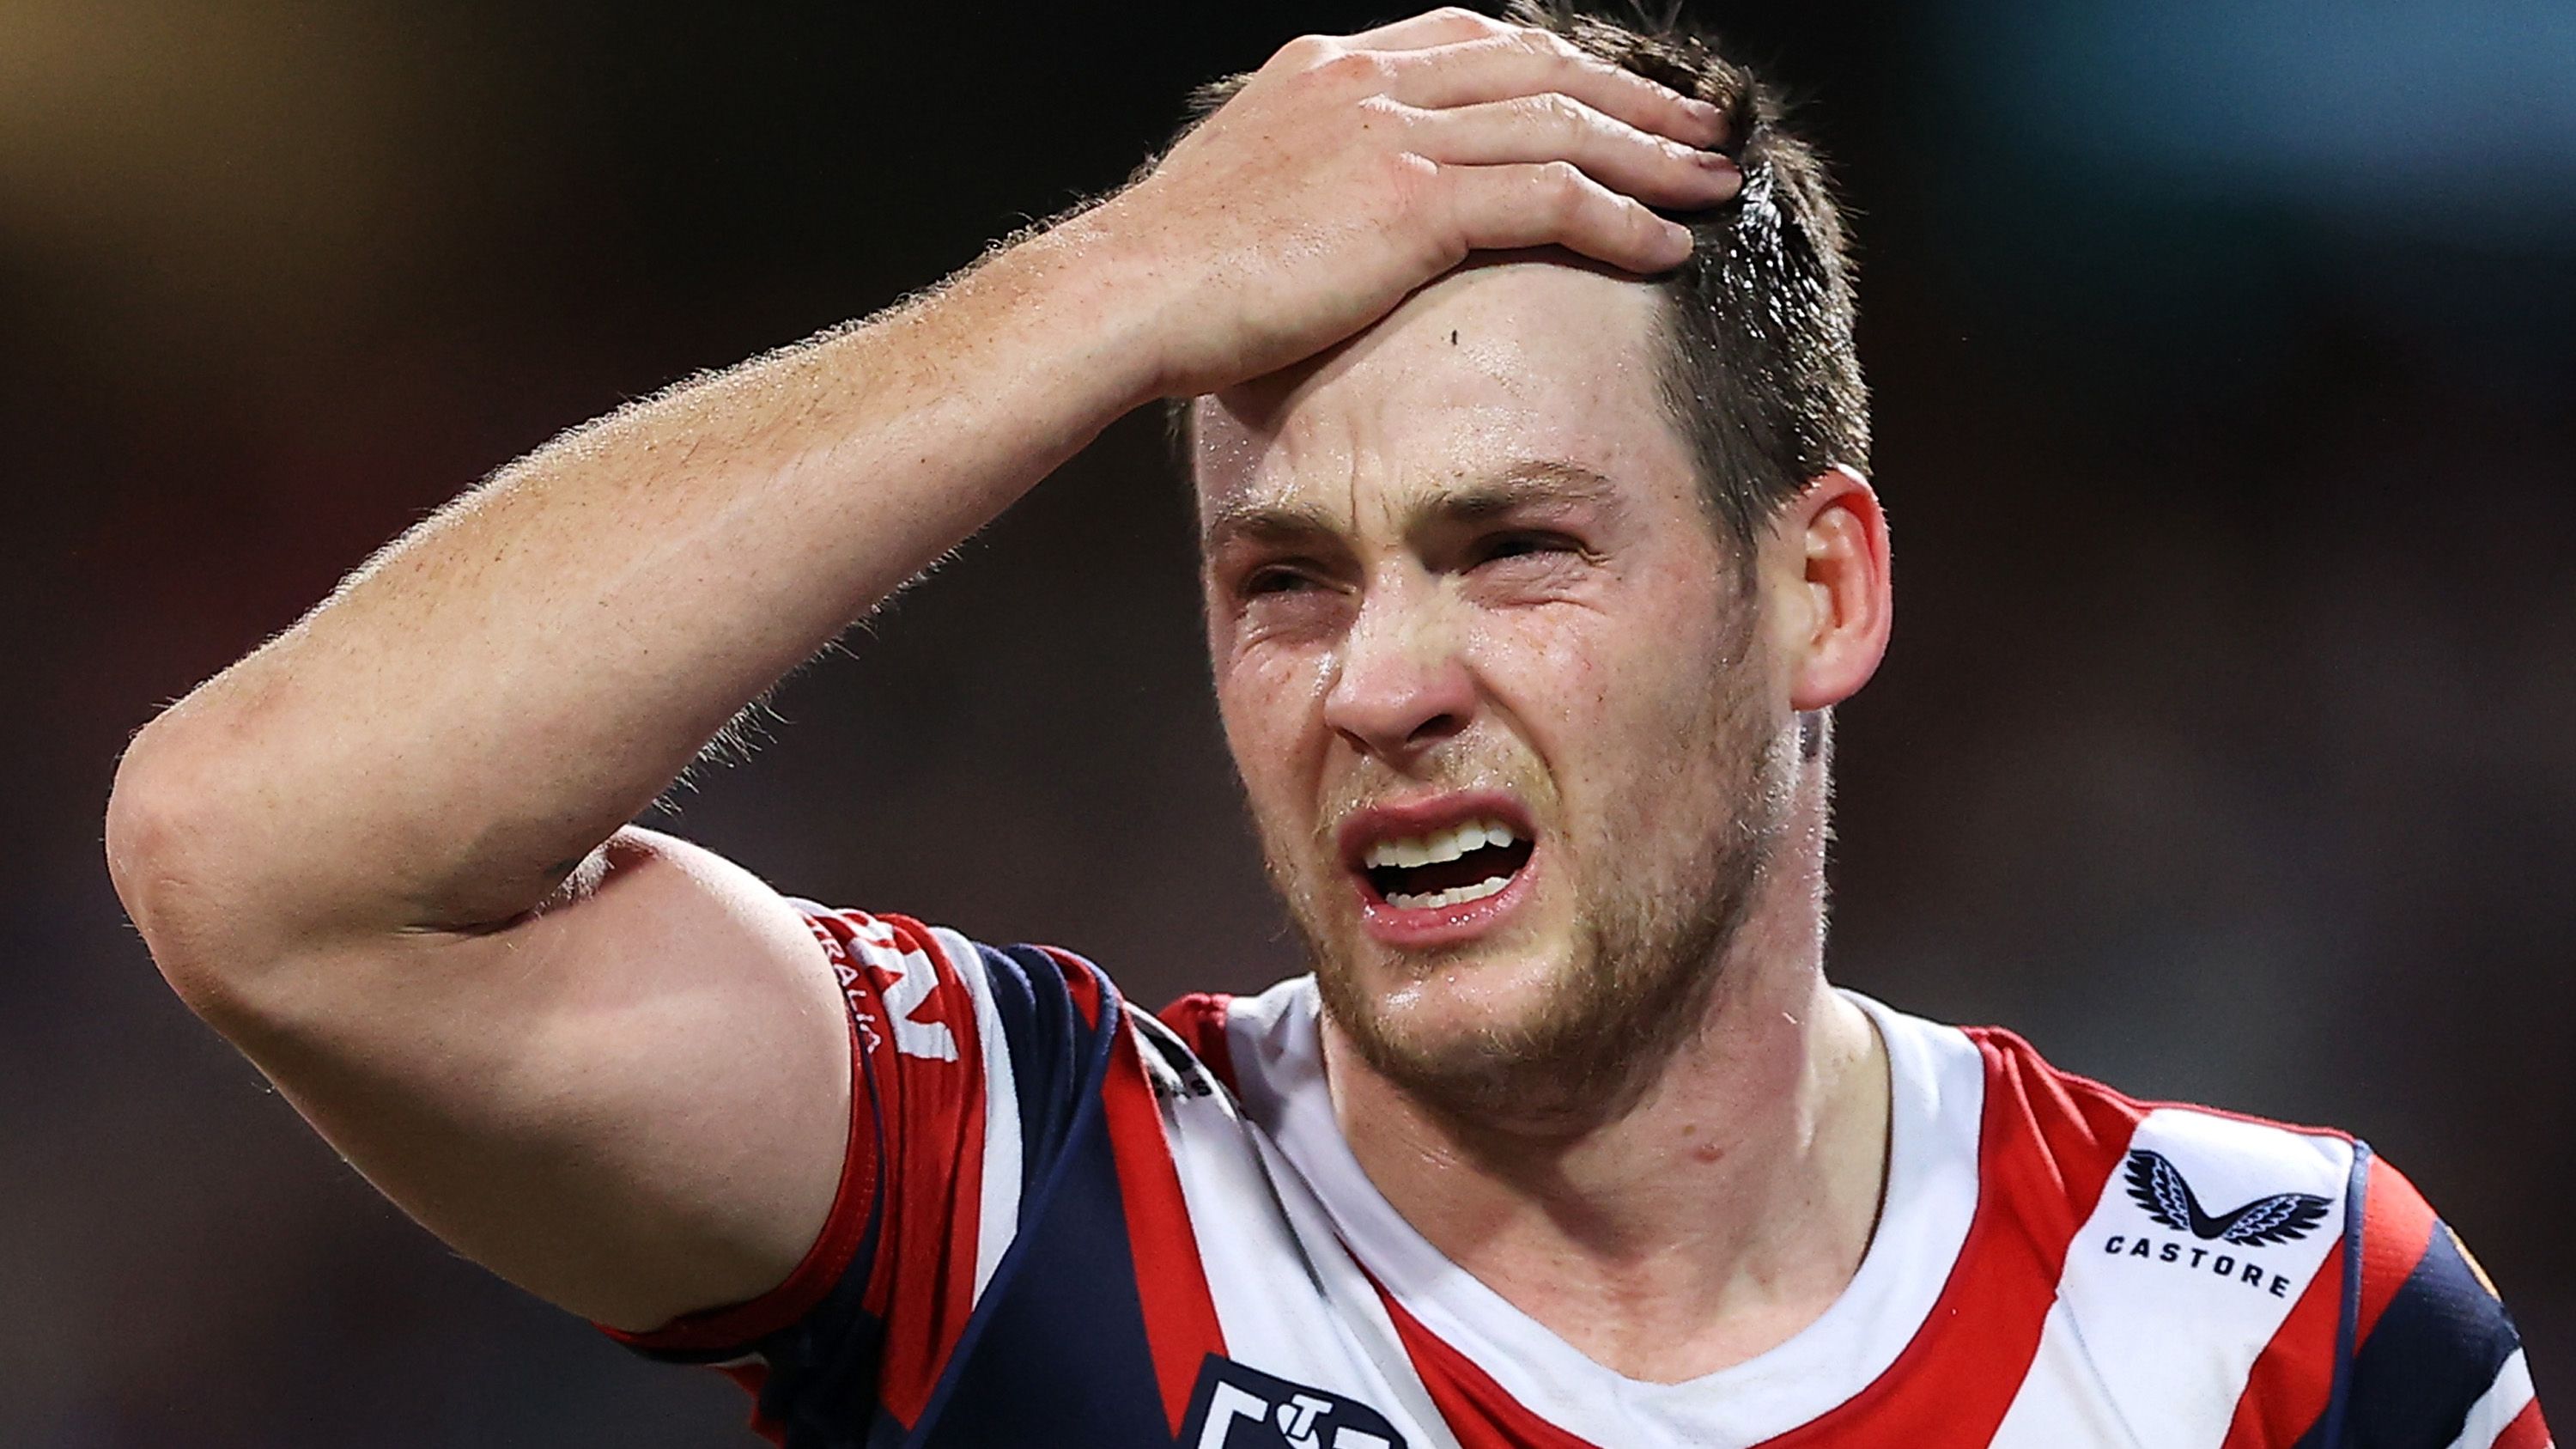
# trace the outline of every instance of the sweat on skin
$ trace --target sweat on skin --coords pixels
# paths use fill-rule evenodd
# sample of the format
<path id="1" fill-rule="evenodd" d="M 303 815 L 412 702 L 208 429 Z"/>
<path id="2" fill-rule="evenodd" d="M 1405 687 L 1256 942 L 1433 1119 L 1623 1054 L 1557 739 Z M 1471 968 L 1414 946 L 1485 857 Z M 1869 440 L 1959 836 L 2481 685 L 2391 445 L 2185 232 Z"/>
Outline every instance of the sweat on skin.
<path id="1" fill-rule="evenodd" d="M 1592 1353 L 1673 1379 L 1757 1354 L 1810 1322 L 1857 1266 L 1876 1213 L 1886 1106 L 1883 1056 L 1868 1023 L 1820 975 L 1824 763 L 1801 755 L 1799 715 L 1857 687 L 1884 639 L 1884 530 L 1858 481 L 1841 474 L 1785 512 L 1752 559 L 1715 521 L 1658 383 L 1662 297 L 1648 284 L 1560 262 L 1525 259 L 1471 266 L 1424 289 L 1376 327 L 1311 363 L 1200 402 L 1191 434 L 1203 525 L 1210 646 L 1221 710 L 1273 874 L 1325 983 L 1337 1115 L 1373 1180 L 1443 1251 Z M 1507 892 L 1459 911 L 1390 913 L 1356 888 L 1343 823 L 1370 804 L 1508 800 L 1536 840 Z M 1814 672 L 1817 645 L 1857 626 L 1867 648 Z M 1454 917 L 1460 929 L 1387 922 L 1388 915 Z M 1577 1131 L 1549 1119 L 1551 1102 L 1588 1116 Z"/>

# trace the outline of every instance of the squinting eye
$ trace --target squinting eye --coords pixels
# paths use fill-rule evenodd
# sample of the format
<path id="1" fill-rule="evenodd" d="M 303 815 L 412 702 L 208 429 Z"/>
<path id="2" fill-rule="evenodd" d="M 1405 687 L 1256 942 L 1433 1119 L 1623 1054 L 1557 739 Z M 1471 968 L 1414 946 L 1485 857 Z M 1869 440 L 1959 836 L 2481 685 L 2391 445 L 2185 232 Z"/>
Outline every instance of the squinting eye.
<path id="1" fill-rule="evenodd" d="M 1250 597 L 1301 591 L 1315 587 L 1314 581 L 1303 574 L 1288 569 L 1268 568 L 1257 571 L 1248 577 L 1241 586 L 1241 594 Z"/>
<path id="2" fill-rule="evenodd" d="M 1579 552 L 1581 547 L 1573 540 L 1558 534 L 1521 532 L 1497 535 L 1485 541 L 1477 553 L 1477 562 L 1547 553 Z"/>

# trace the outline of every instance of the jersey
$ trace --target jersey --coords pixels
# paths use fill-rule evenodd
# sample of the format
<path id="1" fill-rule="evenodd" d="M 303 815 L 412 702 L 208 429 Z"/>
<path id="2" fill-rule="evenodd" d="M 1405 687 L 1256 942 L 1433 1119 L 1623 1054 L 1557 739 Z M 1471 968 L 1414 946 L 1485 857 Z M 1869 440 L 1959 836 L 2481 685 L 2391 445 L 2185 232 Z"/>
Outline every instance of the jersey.
<path id="1" fill-rule="evenodd" d="M 1158 1018 L 1128 1007 L 1097 966 L 1052 948 L 991 948 L 911 920 L 806 907 L 850 1004 L 854 1105 L 840 1193 L 817 1243 L 788 1281 L 758 1301 L 618 1338 L 653 1358 L 721 1367 L 755 1394 L 754 1428 L 788 1449 L 1138 1449 L 1811 1449 L 2546 1449 L 2550 1442 L 2515 1329 L 2484 1274 L 2407 1180 L 2350 1135 L 2134 1099 L 2051 1067 L 2009 1031 L 1942 1026 L 1855 996 L 1885 1043 L 1892 1091 L 1883 1211 L 1854 1278 L 1816 1322 L 1757 1358 L 1682 1384 L 1632 1381 L 1590 1360 L 1437 1252 L 1372 1188 L 1338 1129 L 1324 1084 L 1312 978 L 1247 998 L 1187 997 Z"/>

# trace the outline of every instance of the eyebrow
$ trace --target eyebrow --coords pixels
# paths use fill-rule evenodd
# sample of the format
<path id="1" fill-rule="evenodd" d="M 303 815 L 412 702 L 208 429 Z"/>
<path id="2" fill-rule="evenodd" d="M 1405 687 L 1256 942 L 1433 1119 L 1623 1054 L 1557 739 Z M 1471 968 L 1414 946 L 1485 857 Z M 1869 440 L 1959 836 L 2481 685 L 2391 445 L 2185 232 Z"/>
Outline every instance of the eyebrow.
<path id="1" fill-rule="evenodd" d="M 1402 531 L 1409 537 L 1434 524 L 1476 524 L 1531 510 L 1587 506 L 1611 512 L 1625 511 L 1615 483 L 1593 469 L 1560 458 L 1523 461 L 1460 486 L 1426 491 L 1406 500 Z M 1328 511 L 1314 503 L 1239 501 L 1222 505 L 1213 512 L 1200 536 L 1203 557 L 1238 541 L 1273 544 L 1291 544 L 1335 537 L 1342 531 Z"/>

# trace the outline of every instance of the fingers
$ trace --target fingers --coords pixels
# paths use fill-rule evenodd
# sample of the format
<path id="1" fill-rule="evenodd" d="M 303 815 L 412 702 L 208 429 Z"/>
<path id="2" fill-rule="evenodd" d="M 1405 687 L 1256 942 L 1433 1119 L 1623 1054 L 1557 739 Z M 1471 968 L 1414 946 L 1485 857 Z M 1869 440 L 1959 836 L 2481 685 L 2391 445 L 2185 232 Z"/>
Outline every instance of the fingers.
<path id="1" fill-rule="evenodd" d="M 1732 160 L 1709 149 L 1727 139 L 1725 113 L 1586 52 L 1559 35 L 1448 7 L 1347 37 L 1305 36 L 1273 57 L 1282 96 L 1300 87 L 1319 104 L 1353 106 L 1400 123 L 1384 136 L 1421 174 L 1406 186 L 1430 211 L 1419 213 L 1454 254 L 1556 245 L 1640 274 L 1665 271 L 1688 259 L 1692 233 L 1654 211 L 1713 208 L 1739 194 L 1743 178 Z"/>
<path id="2" fill-rule="evenodd" d="M 1670 270 L 1688 258 L 1693 243 L 1689 229 L 1659 217 L 1635 199 L 1615 193 L 1568 161 L 1454 168 L 1444 173 L 1452 224 L 1467 250 L 1500 250 L 1559 245 L 1614 266 L 1645 275 Z"/>
<path id="3" fill-rule="evenodd" d="M 1742 176 L 1730 158 L 1647 133 L 1561 94 L 1550 93 L 1418 113 L 1413 117 L 1411 145 L 1418 153 L 1443 166 L 1489 166 L 1567 160 L 1595 181 L 1648 204 L 1673 209 L 1705 209 L 1731 199 L 1741 188 Z"/>
<path id="4" fill-rule="evenodd" d="M 1634 128 L 1700 147 L 1714 146 L 1725 140 L 1725 114 L 1713 104 L 1684 96 L 1624 68 L 1592 56 L 1560 38 L 1534 30 L 1511 28 L 1499 33 L 1422 49 L 1398 58 L 1391 98 L 1424 109 L 1464 107 L 1550 93 L 1562 94 Z"/>
<path id="5" fill-rule="evenodd" d="M 1383 51 L 1413 50 L 1487 38 L 1517 28 L 1471 10 L 1450 5 L 1348 36 L 1343 43 L 1353 48 Z"/>

